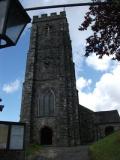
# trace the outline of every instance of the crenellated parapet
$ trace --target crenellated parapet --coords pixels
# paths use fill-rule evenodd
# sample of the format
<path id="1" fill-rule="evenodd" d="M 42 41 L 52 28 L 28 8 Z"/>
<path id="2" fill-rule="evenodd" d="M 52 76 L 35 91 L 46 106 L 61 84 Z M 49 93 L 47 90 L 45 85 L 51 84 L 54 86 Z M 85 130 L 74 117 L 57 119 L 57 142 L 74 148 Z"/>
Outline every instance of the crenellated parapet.
<path id="1" fill-rule="evenodd" d="M 34 16 L 33 19 L 33 23 L 39 22 L 40 21 L 44 21 L 57 19 L 61 19 L 66 17 L 66 15 L 65 11 L 61 12 L 59 14 L 56 12 L 49 14 L 51 15 L 46 14 L 42 14 L 39 16 Z"/>

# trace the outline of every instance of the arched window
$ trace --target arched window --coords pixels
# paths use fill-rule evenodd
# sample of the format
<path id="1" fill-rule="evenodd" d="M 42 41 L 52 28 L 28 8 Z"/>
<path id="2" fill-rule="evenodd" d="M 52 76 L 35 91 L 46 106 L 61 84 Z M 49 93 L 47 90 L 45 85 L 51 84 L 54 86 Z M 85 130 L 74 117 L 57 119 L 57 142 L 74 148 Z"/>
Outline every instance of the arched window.
<path id="1" fill-rule="evenodd" d="M 44 92 L 43 93 L 41 96 L 40 98 L 39 96 L 38 109 L 38 116 L 53 116 L 54 114 L 55 103 L 55 99 L 54 92 L 52 90 L 48 90 Z"/>

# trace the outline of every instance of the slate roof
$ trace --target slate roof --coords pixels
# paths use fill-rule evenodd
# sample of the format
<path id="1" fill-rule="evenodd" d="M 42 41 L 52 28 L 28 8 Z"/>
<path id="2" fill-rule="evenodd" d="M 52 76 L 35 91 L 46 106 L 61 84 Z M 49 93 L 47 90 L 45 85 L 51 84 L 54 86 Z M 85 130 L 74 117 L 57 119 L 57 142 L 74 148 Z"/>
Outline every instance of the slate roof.
<path id="1" fill-rule="evenodd" d="M 80 104 L 79 105 L 80 109 L 80 113 L 82 111 L 86 112 L 84 111 L 93 113 L 95 112 L 86 107 Z"/>
<path id="2" fill-rule="evenodd" d="M 95 122 L 98 123 L 120 123 L 120 117 L 117 110 L 112 110 L 108 111 L 105 111 L 95 112 Z"/>

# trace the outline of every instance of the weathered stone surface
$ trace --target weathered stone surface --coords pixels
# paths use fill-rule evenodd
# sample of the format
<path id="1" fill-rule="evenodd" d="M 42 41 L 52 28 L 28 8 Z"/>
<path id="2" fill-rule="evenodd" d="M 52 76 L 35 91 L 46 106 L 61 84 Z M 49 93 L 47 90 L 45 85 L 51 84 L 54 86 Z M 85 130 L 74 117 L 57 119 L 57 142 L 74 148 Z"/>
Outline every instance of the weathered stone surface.
<path id="1" fill-rule="evenodd" d="M 104 111 L 98 112 L 94 112 L 91 110 L 81 105 L 79 105 L 79 116 L 80 136 L 81 144 L 88 144 L 92 142 L 96 141 L 116 131 L 120 130 L 120 117 L 117 110 Z M 107 130 L 107 134 L 106 132 Z"/>
<path id="2" fill-rule="evenodd" d="M 65 12 L 58 15 L 54 13 L 50 15 L 52 16 L 42 15 L 40 18 L 38 17 L 33 18 L 33 24 L 31 36 L 30 49 L 28 55 L 25 79 L 23 91 L 22 105 L 21 114 L 21 121 L 26 122 L 27 126 L 26 133 L 27 136 L 26 141 L 29 142 L 41 144 L 42 128 L 46 127 L 50 128 L 52 133 L 52 144 L 56 146 L 68 146 L 75 145 L 80 143 L 79 134 L 78 108 L 78 97 L 75 82 L 75 76 L 74 65 L 72 59 L 72 54 L 71 43 L 69 35 L 68 25 L 66 17 Z M 48 89 L 54 96 L 54 114 L 51 116 L 47 116 L 45 115 L 41 116 L 37 113 L 42 110 L 42 104 L 44 100 L 44 94 Z M 47 103 L 47 100 L 44 102 Z"/>
<path id="3" fill-rule="evenodd" d="M 81 144 L 87 144 L 93 142 L 95 139 L 95 133 L 94 118 L 94 112 L 80 105 L 79 108 L 79 112 L 80 126 L 81 126 L 80 129 L 80 134 Z"/>

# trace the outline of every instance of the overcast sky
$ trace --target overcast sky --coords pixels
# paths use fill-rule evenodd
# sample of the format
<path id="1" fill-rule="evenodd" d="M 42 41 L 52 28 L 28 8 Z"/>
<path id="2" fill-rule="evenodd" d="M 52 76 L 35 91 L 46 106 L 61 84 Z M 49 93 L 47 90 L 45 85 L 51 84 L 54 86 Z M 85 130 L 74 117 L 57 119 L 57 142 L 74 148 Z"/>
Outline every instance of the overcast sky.
<path id="1" fill-rule="evenodd" d="M 87 12 L 89 7 L 75 7 L 73 8 L 65 8 L 69 25 L 70 35 L 72 42 L 73 54 L 73 58 L 75 63 L 76 77 L 76 82 L 77 88 L 79 92 L 79 103 L 84 106 L 89 108 L 95 111 L 108 110 L 118 109 L 120 113 L 120 87 L 119 83 L 120 79 L 120 66 L 118 62 L 112 61 L 110 57 L 105 56 L 102 60 L 93 54 L 87 58 L 84 57 L 86 40 L 85 40 L 88 36 L 92 34 L 92 32 L 89 27 L 88 31 L 83 32 L 77 31 L 84 18 L 85 13 Z M 5 120 L 18 121 L 19 119 L 20 109 L 21 103 L 22 85 L 24 78 L 26 59 L 27 54 L 29 45 L 30 29 L 31 25 L 29 24 L 26 28 L 19 41 L 17 46 L 4 49 L 0 50 L 0 96 L 3 100 L 3 104 L 5 105 L 4 111 L 0 113 L 0 120 Z M 62 1 L 54 0 L 21 0 L 21 2 L 25 8 L 30 7 L 58 4 L 69 3 L 85 2 L 85 0 L 60 0 Z M 44 13 L 50 14 L 52 12 L 59 12 L 64 10 L 64 7 L 59 9 L 43 10 L 39 11 L 29 12 L 28 13 L 31 17 L 31 19 L 33 15 L 40 15 Z M 86 0 L 87 3 L 90 0 Z"/>

